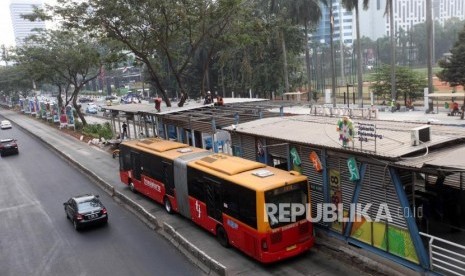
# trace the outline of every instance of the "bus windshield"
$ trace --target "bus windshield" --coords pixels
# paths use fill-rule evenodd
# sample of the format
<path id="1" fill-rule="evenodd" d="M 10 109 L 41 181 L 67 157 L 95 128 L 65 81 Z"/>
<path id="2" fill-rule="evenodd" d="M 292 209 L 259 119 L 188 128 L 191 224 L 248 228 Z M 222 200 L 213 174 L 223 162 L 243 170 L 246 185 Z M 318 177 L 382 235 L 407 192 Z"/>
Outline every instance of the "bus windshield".
<path id="1" fill-rule="evenodd" d="M 271 228 L 277 228 L 299 221 L 306 218 L 306 205 L 308 202 L 308 198 L 307 181 L 281 187 L 265 192 L 265 197 L 266 209 L 269 223 Z"/>

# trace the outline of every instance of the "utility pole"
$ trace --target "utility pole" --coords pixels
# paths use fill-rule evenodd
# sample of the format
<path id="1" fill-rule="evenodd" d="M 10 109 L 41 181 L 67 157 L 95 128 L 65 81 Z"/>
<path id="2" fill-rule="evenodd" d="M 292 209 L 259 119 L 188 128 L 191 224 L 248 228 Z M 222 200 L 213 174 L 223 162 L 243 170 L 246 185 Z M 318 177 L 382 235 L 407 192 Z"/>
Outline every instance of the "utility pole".
<path id="1" fill-rule="evenodd" d="M 428 93 L 433 93 L 433 81 L 432 77 L 433 71 L 432 73 L 433 51 L 433 47 L 432 24 L 432 4 L 431 0 L 426 0 L 426 21 L 427 43 L 427 53 L 428 51 L 427 60 L 428 82 Z M 428 113 L 433 112 L 433 101 L 429 97 L 428 102 L 428 108 L 425 113 Z"/>
<path id="2" fill-rule="evenodd" d="M 336 107 L 336 78 L 335 80 L 336 72 L 335 64 L 334 49 L 334 43 L 333 39 L 334 27 L 333 4 L 333 0 L 331 0 L 330 3 L 330 35 L 331 65 L 331 72 L 332 88 L 331 92 L 332 94 L 332 99 L 333 107 Z"/>
<path id="3" fill-rule="evenodd" d="M 396 80 L 395 76 L 396 72 L 395 68 L 396 64 L 396 48 L 397 44 L 395 38 L 395 34 L 394 9 L 394 1 L 392 0 L 387 0 L 391 2 L 389 2 L 390 29 L 390 33 L 391 55 L 391 96 L 393 103 L 396 99 Z"/>
<path id="4" fill-rule="evenodd" d="M 340 36 L 340 60 L 341 80 L 341 85 L 344 85 L 345 83 L 344 64 L 344 49 L 343 30 L 343 24 L 342 9 L 342 5 L 343 4 L 339 3 L 339 26 L 340 32 L 339 30 Z"/>

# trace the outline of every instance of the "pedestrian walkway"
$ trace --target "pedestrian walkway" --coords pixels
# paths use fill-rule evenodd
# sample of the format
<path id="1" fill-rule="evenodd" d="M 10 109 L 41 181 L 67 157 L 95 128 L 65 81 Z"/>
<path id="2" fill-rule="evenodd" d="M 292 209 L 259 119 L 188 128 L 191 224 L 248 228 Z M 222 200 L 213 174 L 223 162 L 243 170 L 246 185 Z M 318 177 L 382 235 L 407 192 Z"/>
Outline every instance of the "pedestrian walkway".
<path id="1" fill-rule="evenodd" d="M 10 110 L 0 109 L 0 115 L 11 121 L 15 124 L 39 139 L 82 171 L 118 200 L 127 206 L 137 215 L 149 225 L 172 242 L 181 251 L 208 274 L 233 275 L 243 274 L 268 275 L 361 275 L 365 274 L 355 267 L 342 262 L 336 257 L 326 254 L 328 246 L 319 243 L 307 254 L 280 263 L 267 266 L 263 266 L 234 249 L 228 249 L 221 247 L 213 236 L 179 215 L 170 215 L 165 212 L 163 206 L 156 204 L 140 194 L 134 194 L 120 181 L 118 171 L 119 164 L 117 159 L 112 159 L 111 154 L 94 146 L 78 140 L 48 125 L 37 119 Z"/>
<path id="2" fill-rule="evenodd" d="M 449 116 L 447 111 L 441 109 L 438 113 L 430 114 L 426 114 L 424 110 L 414 110 L 416 111 L 394 112 L 378 112 L 378 120 L 384 120 L 408 122 L 412 122 L 428 124 L 447 125 L 452 126 L 465 127 L 465 120 L 463 120 L 458 116 Z"/>
<path id="3" fill-rule="evenodd" d="M 459 115 L 453 116 L 449 116 L 448 113 L 449 111 L 443 108 L 437 109 L 434 110 L 434 113 L 426 114 L 423 109 L 417 109 L 413 111 L 399 111 L 393 112 L 389 111 L 386 106 L 375 106 L 378 110 L 377 114 L 377 118 L 372 120 L 398 121 L 401 122 L 410 122 L 427 124 L 446 125 L 452 126 L 465 127 L 465 120 L 462 120 Z M 293 106 L 284 108 L 284 113 L 301 115 L 306 114 L 310 114 L 311 110 L 308 106 Z M 273 112 L 281 112 L 276 108 L 271 110 Z M 338 107 L 343 108 L 343 106 L 338 105 Z"/>

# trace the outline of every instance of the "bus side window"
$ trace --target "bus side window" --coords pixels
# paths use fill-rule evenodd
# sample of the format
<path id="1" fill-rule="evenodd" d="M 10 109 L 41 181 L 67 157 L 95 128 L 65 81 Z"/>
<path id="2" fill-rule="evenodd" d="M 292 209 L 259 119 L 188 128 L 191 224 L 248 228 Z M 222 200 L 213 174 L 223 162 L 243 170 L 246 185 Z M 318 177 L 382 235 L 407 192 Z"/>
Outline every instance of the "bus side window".
<path id="1" fill-rule="evenodd" d="M 256 212 L 256 196 L 255 191 L 246 188 L 239 185 L 225 182 L 223 187 L 224 187 L 223 191 L 224 211 L 227 214 L 238 219 L 239 220 L 256 229 L 257 225 Z"/>
<path id="2" fill-rule="evenodd" d="M 238 197 L 237 193 L 234 188 L 236 186 L 234 186 L 227 182 L 225 182 L 223 188 L 223 199 L 224 203 L 223 208 L 224 213 L 225 213 L 233 217 L 234 217 L 238 218 L 239 210 L 238 202 L 237 201 Z"/>
<path id="3" fill-rule="evenodd" d="M 131 160 L 130 153 L 129 149 L 125 147 L 121 147 L 120 152 L 120 169 L 121 169 L 126 171 L 127 170 L 133 169 L 131 167 Z"/>
<path id="4" fill-rule="evenodd" d="M 163 175 L 162 171 L 163 166 L 161 157 L 157 156 L 152 156 L 150 167 L 151 177 L 157 181 L 164 183 Z"/>
<path id="5" fill-rule="evenodd" d="M 256 192 L 240 186 L 237 186 L 241 189 L 240 194 L 238 194 L 240 210 L 240 220 L 244 222 L 250 226 L 256 229 L 257 227 L 256 203 Z"/>
<path id="6" fill-rule="evenodd" d="M 188 168 L 188 194 L 193 197 L 200 201 L 205 202 L 205 183 L 203 179 L 203 177 L 198 171 L 194 169 Z"/>

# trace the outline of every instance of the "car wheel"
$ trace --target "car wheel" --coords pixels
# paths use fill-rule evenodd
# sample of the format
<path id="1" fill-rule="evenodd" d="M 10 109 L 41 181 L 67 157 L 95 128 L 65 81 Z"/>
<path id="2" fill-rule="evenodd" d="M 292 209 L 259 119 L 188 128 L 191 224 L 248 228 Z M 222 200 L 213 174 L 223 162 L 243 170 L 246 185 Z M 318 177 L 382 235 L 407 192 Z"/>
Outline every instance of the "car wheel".
<path id="1" fill-rule="evenodd" d="M 77 222 L 75 221 L 77 220 L 73 220 L 73 223 L 74 229 L 78 231 L 79 230 L 79 226 Z"/>
<path id="2" fill-rule="evenodd" d="M 165 197 L 164 200 L 164 206 L 167 213 L 172 214 L 173 212 L 173 211 L 172 207 L 171 202 L 168 197 Z"/>
<path id="3" fill-rule="evenodd" d="M 217 234 L 216 232 L 218 242 L 224 247 L 229 247 L 229 242 L 227 234 L 225 230 L 222 226 L 218 226 L 217 229 Z"/>
<path id="4" fill-rule="evenodd" d="M 134 185 L 132 181 L 130 181 L 129 184 L 129 189 L 134 193 L 136 193 L 136 190 Z"/>

